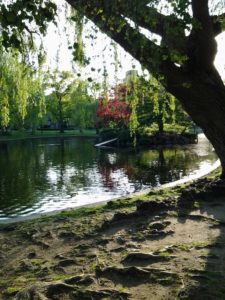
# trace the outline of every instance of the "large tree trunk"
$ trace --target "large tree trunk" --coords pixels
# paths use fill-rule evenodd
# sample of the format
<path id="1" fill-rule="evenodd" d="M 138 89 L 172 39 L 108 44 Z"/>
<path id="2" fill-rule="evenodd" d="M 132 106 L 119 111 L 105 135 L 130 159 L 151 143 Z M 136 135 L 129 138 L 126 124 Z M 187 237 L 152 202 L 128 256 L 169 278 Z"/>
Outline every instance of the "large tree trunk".
<path id="1" fill-rule="evenodd" d="M 184 86 L 170 86 L 169 89 L 178 99 L 197 125 L 201 127 L 206 136 L 212 144 L 221 162 L 222 168 L 222 177 L 225 178 L 225 87 L 216 70 L 214 70 L 210 73 L 200 72 L 193 76 L 192 80 Z"/>

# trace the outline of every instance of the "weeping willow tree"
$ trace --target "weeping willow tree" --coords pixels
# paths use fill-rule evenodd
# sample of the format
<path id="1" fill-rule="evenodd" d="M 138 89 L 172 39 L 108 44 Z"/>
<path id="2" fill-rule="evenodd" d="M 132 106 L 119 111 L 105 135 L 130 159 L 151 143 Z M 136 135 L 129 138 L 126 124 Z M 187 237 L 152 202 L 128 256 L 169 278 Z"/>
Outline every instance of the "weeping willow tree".
<path id="1" fill-rule="evenodd" d="M 70 113 L 71 119 L 75 127 L 79 128 L 80 132 L 83 132 L 84 129 L 90 128 L 94 128 L 95 126 L 95 117 L 97 105 L 97 101 L 96 100 L 93 96 L 89 95 L 89 93 L 88 89 L 90 88 L 88 83 L 87 81 L 77 80 L 76 84 L 74 85 L 73 90 L 70 96 Z"/>
<path id="2" fill-rule="evenodd" d="M 33 74 L 34 79 L 33 77 L 30 81 L 29 90 L 29 95 L 27 101 L 26 112 L 26 116 L 24 120 L 24 123 L 25 127 L 30 129 L 32 134 L 34 134 L 36 129 L 41 125 L 43 120 L 46 113 L 46 98 L 44 92 L 45 89 L 44 84 L 42 81 L 42 77 L 38 72 L 37 74 Z"/>
<path id="3" fill-rule="evenodd" d="M 21 60 L 21 56 L 15 51 L 5 52 L 1 47 L 0 56 L 0 125 L 2 130 L 5 131 L 7 127 L 21 127 L 27 123 L 29 124 L 28 119 L 30 119 L 30 123 L 33 123 L 44 114 L 45 108 L 45 102 L 41 79 L 40 71 L 36 72 L 33 68 L 29 66 Z M 33 112 L 35 107 L 35 115 Z"/>
<path id="4" fill-rule="evenodd" d="M 56 118 L 58 123 L 60 133 L 64 133 L 66 117 L 67 117 L 65 113 L 70 100 L 70 96 L 72 92 L 74 84 L 75 84 L 75 80 L 72 73 L 67 71 L 59 71 L 57 68 L 54 72 L 49 75 L 49 84 L 48 84 L 51 90 L 51 93 L 49 97 L 49 102 L 52 104 L 48 105 L 50 111 L 51 110 L 50 105 L 54 105 L 53 106 L 55 111 Z"/>
<path id="5" fill-rule="evenodd" d="M 158 132 L 161 136 L 164 132 L 164 127 L 165 123 L 175 123 L 175 108 L 176 110 L 175 98 L 171 94 L 167 93 L 163 87 L 154 77 L 150 76 L 149 80 L 147 80 L 143 77 L 139 77 L 139 86 L 138 90 L 139 98 L 139 103 L 137 113 L 140 125 L 145 126 L 150 126 L 155 123 L 156 123 L 158 127 Z"/>
<path id="6" fill-rule="evenodd" d="M 216 37 L 225 30 L 225 4 L 223 0 L 171 0 L 91 0 L 65 0 L 81 14 L 93 22 L 105 33 L 135 58 L 156 78 L 160 80 L 165 89 L 176 97 L 190 116 L 202 129 L 213 145 L 221 161 L 223 172 L 225 178 L 225 90 L 224 83 L 214 65 L 214 60 L 217 50 Z M 20 46 L 21 37 L 24 32 L 32 33 L 32 26 L 23 21 L 28 20 L 44 33 L 48 22 L 54 20 L 56 12 L 56 6 L 51 0 L 41 1 L 30 1 L 14 0 L 8 5 L 2 4 L 0 20 L 2 28 L 3 42 L 4 46 Z"/>
<path id="7" fill-rule="evenodd" d="M 9 88 L 8 90 L 9 85 L 8 84 L 11 78 L 10 78 L 8 73 L 8 69 L 5 63 L 6 62 L 2 60 L 2 56 L 1 58 L 0 63 L 0 108 L 0 125 L 3 130 L 8 126 L 10 119 L 9 99 Z"/>

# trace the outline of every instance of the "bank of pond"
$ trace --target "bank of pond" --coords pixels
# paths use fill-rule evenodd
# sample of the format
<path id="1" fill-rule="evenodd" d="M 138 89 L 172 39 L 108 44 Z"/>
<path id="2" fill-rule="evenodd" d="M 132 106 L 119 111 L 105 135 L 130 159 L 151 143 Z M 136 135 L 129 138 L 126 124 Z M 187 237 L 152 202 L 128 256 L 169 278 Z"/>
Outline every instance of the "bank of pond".
<path id="1" fill-rule="evenodd" d="M 47 213 L 58 210 L 77 207 L 116 198 L 149 188 L 156 187 L 162 184 L 180 179 L 185 178 L 211 166 L 217 159 L 211 145 L 204 136 L 200 135 L 198 144 L 178 146 L 133 149 L 119 148 L 102 148 L 94 147 L 95 139 L 78 137 L 27 139 L 0 143 L 0 222 L 6 222 L 10 219 L 38 214 Z"/>

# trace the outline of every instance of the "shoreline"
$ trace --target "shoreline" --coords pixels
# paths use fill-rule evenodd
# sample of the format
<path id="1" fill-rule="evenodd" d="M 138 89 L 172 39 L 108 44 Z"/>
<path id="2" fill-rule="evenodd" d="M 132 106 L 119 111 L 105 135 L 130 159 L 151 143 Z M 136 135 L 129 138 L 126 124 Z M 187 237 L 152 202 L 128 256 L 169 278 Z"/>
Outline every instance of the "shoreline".
<path id="1" fill-rule="evenodd" d="M 60 213 L 77 211 L 81 209 L 86 209 L 99 207 L 99 208 L 105 205 L 110 202 L 113 202 L 121 200 L 122 201 L 126 199 L 131 199 L 140 196 L 144 196 L 149 193 L 172 188 L 186 184 L 191 184 L 208 175 L 212 173 L 220 167 L 220 161 L 218 160 L 211 166 L 210 170 L 198 172 L 197 174 L 194 174 L 182 179 L 161 185 L 161 186 L 150 189 L 150 188 L 137 192 L 129 194 L 128 195 L 115 198 L 112 198 L 108 200 L 104 200 L 84 205 L 82 205 L 65 209 L 55 210 L 50 212 L 44 213 L 36 213 L 26 216 L 17 217 L 8 219 L 3 221 L 0 220 L 0 226 L 10 224 L 28 221 L 43 218 L 59 215 Z"/>
<path id="2" fill-rule="evenodd" d="M 68 132 L 62 133 L 51 131 L 50 132 L 55 134 L 50 134 L 49 131 L 47 135 L 43 130 L 43 133 L 37 134 L 39 135 L 33 134 L 35 135 L 27 134 L 19 136 L 18 135 L 14 137 L 9 135 L 10 136 L 5 136 L 1 135 L 0 138 L 0 143 L 4 142 L 17 141 L 29 140 L 47 138 L 65 138 L 69 137 L 88 138 L 95 138 L 98 136 L 93 129 L 93 131 L 87 131 L 86 134 L 84 129 L 84 133 L 80 133 L 77 129 L 77 132 Z"/>

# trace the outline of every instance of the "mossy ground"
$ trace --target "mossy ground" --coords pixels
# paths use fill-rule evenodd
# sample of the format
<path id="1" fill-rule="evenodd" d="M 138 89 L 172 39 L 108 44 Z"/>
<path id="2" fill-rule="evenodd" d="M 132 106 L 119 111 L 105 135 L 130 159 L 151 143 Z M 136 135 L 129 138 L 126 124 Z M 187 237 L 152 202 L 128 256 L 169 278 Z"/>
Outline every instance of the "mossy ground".
<path id="1" fill-rule="evenodd" d="M 157 299 L 225 299 L 225 182 L 211 177 L 195 183 L 165 190 L 154 191 L 146 195 L 123 199 L 100 206 L 64 212 L 54 216 L 41 218 L 29 221 L 6 225 L 0 227 L 0 299 L 67 299 L 139 299 Z"/>

